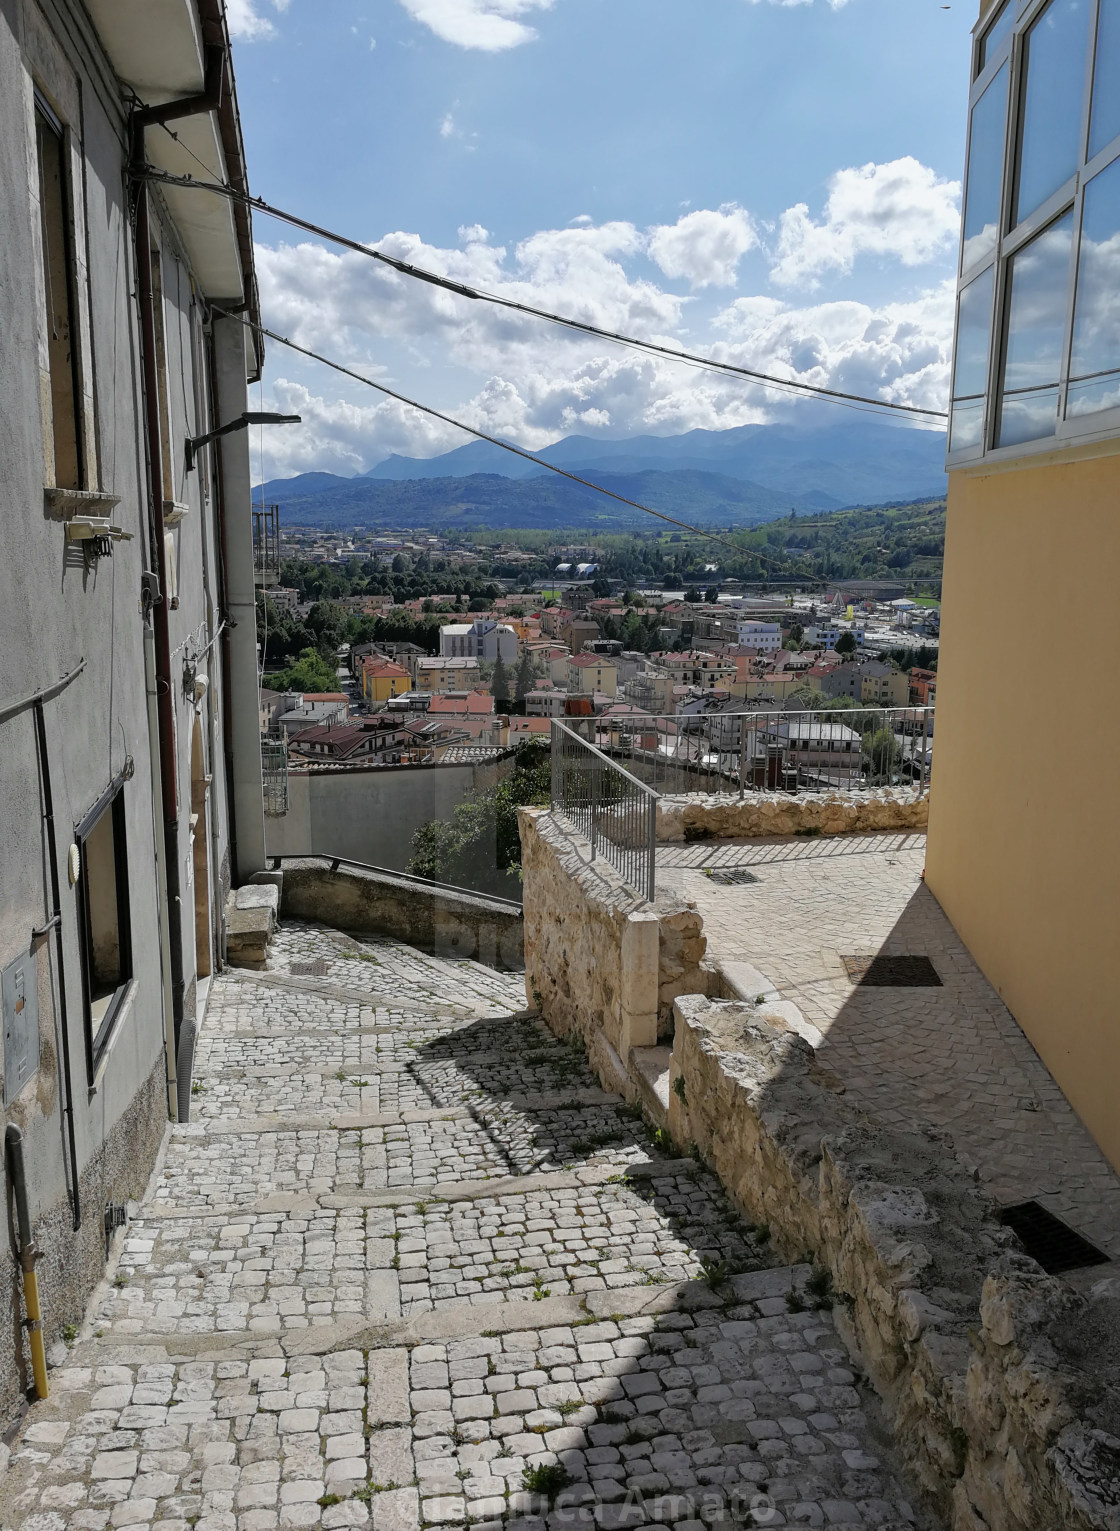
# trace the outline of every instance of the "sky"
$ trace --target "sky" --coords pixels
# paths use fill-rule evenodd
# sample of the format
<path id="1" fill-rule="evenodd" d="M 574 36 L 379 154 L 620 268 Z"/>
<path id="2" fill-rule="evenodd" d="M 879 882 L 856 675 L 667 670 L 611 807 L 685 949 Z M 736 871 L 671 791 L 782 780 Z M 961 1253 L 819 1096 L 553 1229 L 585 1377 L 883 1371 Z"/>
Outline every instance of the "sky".
<path id="1" fill-rule="evenodd" d="M 454 279 L 613 329 L 792 378 L 899 402 L 944 408 L 947 392 L 973 4 L 935 0 L 226 0 L 252 191 L 277 206 Z M 265 323 L 282 334 L 481 429 L 537 450 L 564 436 L 668 435 L 775 420 L 836 425 L 842 411 L 570 333 L 443 292 L 257 214 L 256 255 Z M 394 452 L 423 458 L 468 442 L 469 436 L 270 343 L 262 404 L 302 415 L 304 426 L 266 429 L 254 476 L 269 479 L 311 470 L 360 474 Z"/>

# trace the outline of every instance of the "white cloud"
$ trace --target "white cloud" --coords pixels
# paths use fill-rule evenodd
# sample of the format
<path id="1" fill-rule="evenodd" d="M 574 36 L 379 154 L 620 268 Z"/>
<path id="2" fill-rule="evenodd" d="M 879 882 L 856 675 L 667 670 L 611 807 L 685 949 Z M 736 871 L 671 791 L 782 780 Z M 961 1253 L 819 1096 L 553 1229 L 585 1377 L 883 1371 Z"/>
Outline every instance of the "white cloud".
<path id="1" fill-rule="evenodd" d="M 650 231 L 649 255 L 665 275 L 671 278 L 688 280 L 693 289 L 711 286 L 733 286 L 737 279 L 739 260 L 759 242 L 749 216 L 742 208 L 729 204 L 717 211 L 709 210 L 693 212 L 681 217 L 676 224 L 656 227 Z"/>
<path id="2" fill-rule="evenodd" d="M 781 285 L 816 287 L 825 271 L 849 272 L 860 254 L 896 259 L 908 267 L 923 264 L 945 254 L 956 241 L 959 230 L 960 182 L 944 180 L 911 156 L 888 162 L 844 169 L 832 177 L 822 222 L 814 222 L 805 203 L 797 204 L 782 214 L 772 280 Z"/>
<path id="3" fill-rule="evenodd" d="M 354 252 L 336 253 L 308 243 L 256 251 L 267 324 L 406 393 L 425 399 L 477 428 L 537 449 L 569 433 L 675 434 L 694 428 L 720 429 L 782 417 L 793 409 L 823 409 L 736 380 L 594 340 L 399 276 Z M 903 302 L 823 302 L 798 307 L 770 295 L 741 295 L 706 322 L 694 304 L 627 269 L 648 254 L 651 236 L 627 222 L 538 231 L 512 249 L 491 244 L 481 226 L 463 227 L 458 248 L 431 247 L 414 234 L 396 232 L 376 241 L 385 252 L 466 283 L 615 330 L 707 352 L 718 359 L 792 379 L 899 402 L 942 407 L 947 387 L 954 296 L 949 279 Z M 276 407 L 304 415 L 304 429 L 270 436 L 266 471 L 271 477 L 320 467 L 343 473 L 363 471 L 391 451 L 424 457 L 464 443 L 462 432 L 353 385 L 320 383 L 317 372 L 273 346 L 269 364 L 287 380 L 274 385 Z"/>
<path id="4" fill-rule="evenodd" d="M 257 9 L 258 0 L 226 0 L 226 17 L 231 38 L 243 41 L 263 40 L 275 36 L 275 28 L 271 20 Z M 275 11 L 282 13 L 288 9 L 290 0 L 270 0 Z"/>
<path id="5" fill-rule="evenodd" d="M 442 40 L 460 47 L 494 52 L 508 49 L 533 41 L 538 34 L 520 18 L 534 11 L 550 9 L 555 0 L 400 0 L 404 7 L 413 18 L 426 26 Z"/>

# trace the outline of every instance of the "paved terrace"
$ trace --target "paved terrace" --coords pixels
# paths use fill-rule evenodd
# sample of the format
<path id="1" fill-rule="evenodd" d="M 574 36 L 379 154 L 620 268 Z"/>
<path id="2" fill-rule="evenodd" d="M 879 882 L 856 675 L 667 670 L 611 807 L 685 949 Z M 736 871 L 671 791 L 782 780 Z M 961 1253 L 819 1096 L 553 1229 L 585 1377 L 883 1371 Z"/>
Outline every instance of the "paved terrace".
<path id="1" fill-rule="evenodd" d="M 799 1289 L 807 1271 L 774 1266 L 763 1231 L 746 1227 L 699 1163 L 665 1159 L 620 1101 L 597 1088 L 581 1056 L 523 1014 L 523 980 L 385 942 L 290 925 L 279 934 L 267 974 L 227 974 L 214 982 L 197 1064 L 192 1124 L 172 1129 L 164 1156 L 78 1342 L 52 1377 L 52 1399 L 29 1410 L 0 1493 L 0 1520 L 9 1531 L 105 1531 L 108 1526 L 207 1531 L 455 1528 L 670 1527 L 685 1531 L 736 1523 L 894 1528 L 916 1523 L 874 1425 L 866 1384 L 849 1363 L 827 1309 Z M 555 1508 L 524 1487 L 525 1470 L 553 1465 L 570 1481 Z"/>
<path id="2" fill-rule="evenodd" d="M 710 842 L 659 849 L 658 887 L 674 888 L 695 901 L 703 914 L 709 957 L 724 965 L 747 964 L 757 970 L 750 984 L 794 1003 L 808 1024 L 805 1033 L 854 1099 L 880 1120 L 900 1128 L 926 1125 L 950 1133 L 957 1151 L 1000 1205 L 1036 1199 L 1111 1256 L 1120 1260 L 1120 1180 L 1073 1112 L 1021 1029 L 978 968 L 924 883 L 925 835 L 890 833 L 817 839 Z M 879 954 L 929 956 L 942 982 L 939 988 L 882 988 L 853 985 L 841 957 Z M 747 874 L 752 880 L 728 884 L 718 880 L 728 874 Z"/>

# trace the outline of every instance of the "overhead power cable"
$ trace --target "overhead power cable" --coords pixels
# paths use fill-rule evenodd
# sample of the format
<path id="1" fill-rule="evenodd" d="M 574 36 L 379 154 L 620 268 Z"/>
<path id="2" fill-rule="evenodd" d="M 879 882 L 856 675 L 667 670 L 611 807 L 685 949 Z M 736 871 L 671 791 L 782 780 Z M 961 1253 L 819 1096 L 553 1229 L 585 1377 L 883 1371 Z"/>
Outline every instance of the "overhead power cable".
<path id="1" fill-rule="evenodd" d="M 176 176 L 150 168 L 140 172 L 145 179 L 162 184 L 210 191 L 383 264 L 401 274 L 470 300 L 484 302 L 558 325 L 574 331 L 693 366 L 742 379 L 766 388 L 801 397 L 811 397 L 866 412 L 892 412 L 919 418 L 945 420 L 948 412 L 855 394 L 779 377 L 674 347 L 616 332 L 467 285 L 397 258 L 218 182 L 200 180 L 189 175 Z"/>
<path id="2" fill-rule="evenodd" d="M 681 529 L 725 546 L 741 558 L 752 557 L 782 573 L 817 584 L 824 584 L 819 576 L 807 570 L 795 568 L 753 548 L 737 544 L 724 537 L 664 513 L 549 462 L 527 450 L 484 432 L 429 405 L 424 404 L 295 342 L 263 325 L 259 326 L 239 315 L 212 303 L 214 312 L 239 323 L 300 354 L 380 392 L 384 395 L 456 428 L 480 440 L 498 447 L 557 475 Z"/>

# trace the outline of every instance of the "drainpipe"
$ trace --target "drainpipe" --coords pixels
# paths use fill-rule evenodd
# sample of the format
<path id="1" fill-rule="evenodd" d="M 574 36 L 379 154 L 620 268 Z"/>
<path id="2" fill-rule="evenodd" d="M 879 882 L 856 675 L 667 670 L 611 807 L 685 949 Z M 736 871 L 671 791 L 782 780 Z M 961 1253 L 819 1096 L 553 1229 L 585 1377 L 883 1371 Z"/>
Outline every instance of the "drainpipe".
<path id="1" fill-rule="evenodd" d="M 27 1194 L 23 1150 L 23 1132 L 16 1124 L 6 1127 L 5 1142 L 10 1164 L 10 1175 L 16 1209 L 19 1240 L 19 1256 L 23 1275 L 24 1295 L 35 1386 L 38 1399 L 46 1399 L 49 1392 L 35 1264 L 39 1252 L 32 1236 Z"/>
<path id="2" fill-rule="evenodd" d="M 159 595 L 152 608 L 161 795 L 163 815 L 173 1024 L 176 1050 L 183 1026 L 185 986 L 183 963 L 181 890 L 178 844 L 178 792 L 167 592 L 162 470 L 154 305 L 151 266 L 150 229 L 147 186 L 141 181 L 137 187 L 135 230 L 138 302 L 140 318 L 150 508 Z"/>
<path id="3" fill-rule="evenodd" d="M 174 1045 L 168 1064 L 169 1083 L 175 1078 L 179 1120 L 189 1119 L 189 1085 L 184 1089 L 184 1062 L 188 1081 L 194 1042 L 194 1024 L 185 1027 L 185 979 L 183 963 L 181 877 L 179 860 L 177 760 L 176 756 L 163 511 L 164 489 L 162 478 L 154 302 L 151 267 L 149 188 L 141 175 L 136 175 L 134 229 L 144 391 L 144 405 L 151 522 L 160 595 L 153 607 L 155 683 L 164 838 Z M 225 50 L 220 47 L 206 47 L 203 92 L 159 105 L 136 108 L 130 120 L 132 169 L 137 173 L 144 167 L 145 127 L 221 109 L 225 85 Z"/>

